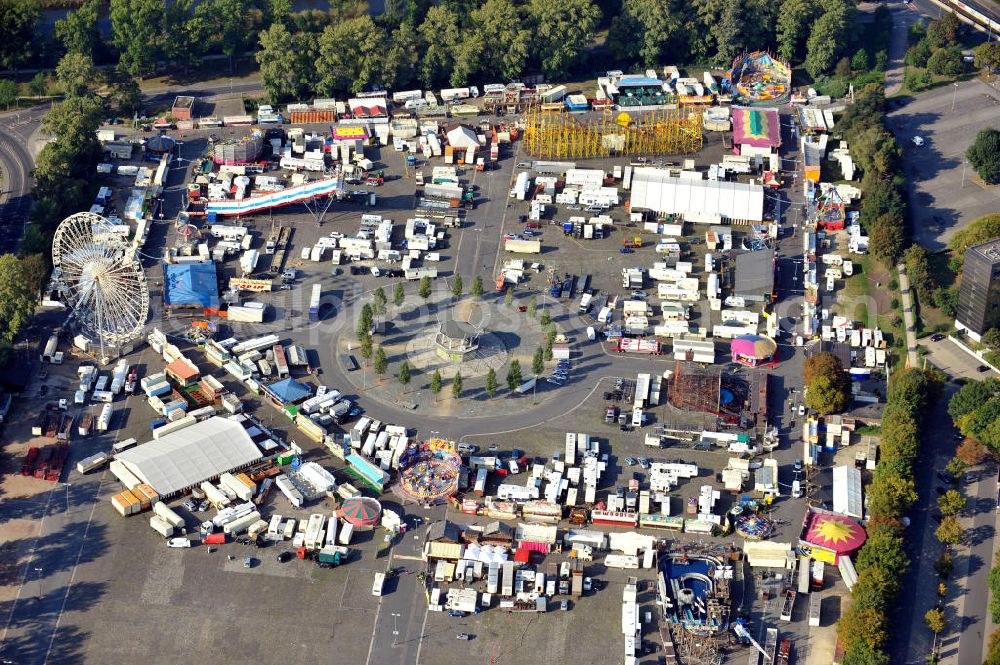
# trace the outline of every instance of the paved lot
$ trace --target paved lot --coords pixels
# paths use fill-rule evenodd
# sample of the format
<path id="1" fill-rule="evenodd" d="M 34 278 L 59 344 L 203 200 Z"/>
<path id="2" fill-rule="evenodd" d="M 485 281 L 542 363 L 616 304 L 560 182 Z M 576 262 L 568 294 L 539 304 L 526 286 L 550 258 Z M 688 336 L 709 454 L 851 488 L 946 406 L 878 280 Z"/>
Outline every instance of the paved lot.
<path id="1" fill-rule="evenodd" d="M 1000 111 L 1000 92 L 976 79 L 953 86 L 945 86 L 906 101 L 889 115 L 889 123 L 906 154 L 903 162 L 909 182 L 909 193 L 915 240 L 930 250 L 943 249 L 954 233 L 978 217 L 995 211 L 1000 203 L 1000 189 L 984 187 L 976 179 L 976 174 L 967 164 L 964 155 L 979 129 L 996 125 L 996 119 Z M 912 142 L 914 136 L 922 136 L 926 143 L 919 147 Z"/>
<path id="2" fill-rule="evenodd" d="M 952 377 L 980 380 L 996 374 L 990 370 L 980 372 L 978 368 L 985 365 L 981 361 L 960 347 L 950 335 L 938 342 L 932 341 L 930 337 L 921 339 L 919 343 L 928 349 L 929 353 L 924 357 L 931 363 Z"/>

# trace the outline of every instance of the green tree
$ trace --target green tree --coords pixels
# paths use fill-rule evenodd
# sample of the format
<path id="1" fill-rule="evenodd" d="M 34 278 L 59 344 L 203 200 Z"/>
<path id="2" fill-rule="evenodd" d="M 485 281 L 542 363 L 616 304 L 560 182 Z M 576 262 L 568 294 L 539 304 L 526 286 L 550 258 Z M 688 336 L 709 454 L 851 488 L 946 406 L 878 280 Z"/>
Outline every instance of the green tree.
<path id="1" fill-rule="evenodd" d="M 510 361 L 507 371 L 506 382 L 509 390 L 513 391 L 523 383 L 521 368 L 518 360 L 515 359 Z"/>
<path id="2" fill-rule="evenodd" d="M 730 66 L 737 56 L 743 53 L 746 49 L 745 32 L 749 17 L 745 15 L 744 2 L 726 2 L 718 21 L 714 22 L 708 29 L 716 42 L 717 54 L 715 61 L 722 66 Z"/>
<path id="3" fill-rule="evenodd" d="M 530 317 L 534 318 L 537 313 L 537 297 L 534 295 L 532 295 L 529 300 L 527 306 L 527 313 Z"/>
<path id="4" fill-rule="evenodd" d="M 99 41 L 98 22 L 100 16 L 101 0 L 87 0 L 77 10 L 69 12 L 66 17 L 55 22 L 54 31 L 57 38 L 62 44 L 68 53 L 74 53 L 93 58 L 95 48 Z"/>
<path id="5" fill-rule="evenodd" d="M 1000 131 L 993 128 L 986 128 L 979 131 L 974 141 L 966 152 L 966 156 L 981 179 L 988 183 L 995 183 L 1000 182 Z"/>
<path id="6" fill-rule="evenodd" d="M 870 238 L 870 248 L 873 255 L 885 265 L 893 265 L 900 254 L 905 240 L 905 227 L 901 215 L 886 213 L 878 218 L 870 228 L 869 234 Z"/>
<path id="7" fill-rule="evenodd" d="M 18 86 L 15 82 L 8 79 L 0 79 L 0 106 L 8 108 L 17 101 L 18 95 Z"/>
<path id="8" fill-rule="evenodd" d="M 959 45 L 952 46 L 935 49 L 927 61 L 927 69 L 932 74 L 954 77 L 960 75 L 964 70 L 964 62 L 962 58 L 962 50 Z"/>
<path id="9" fill-rule="evenodd" d="M 855 71 L 861 72 L 869 70 L 870 64 L 868 53 L 866 49 L 860 47 L 854 54 L 851 59 L 851 68 Z"/>
<path id="10" fill-rule="evenodd" d="M 370 337 L 372 328 L 374 323 L 374 314 L 372 305 L 369 303 L 364 303 L 359 314 L 358 321 L 356 328 L 356 337 L 360 340 L 366 337 Z"/>
<path id="11" fill-rule="evenodd" d="M 11 347 L 17 335 L 28 322 L 33 313 L 35 300 L 31 285 L 25 273 L 23 263 L 13 254 L 0 254 L 0 349 Z"/>
<path id="12" fill-rule="evenodd" d="M 444 6 L 434 6 L 429 9 L 418 30 L 423 43 L 423 51 L 419 66 L 419 79 L 425 87 L 436 87 L 449 80 L 455 66 L 456 48 L 462 41 L 457 14 Z"/>
<path id="13" fill-rule="evenodd" d="M 992 41 L 979 45 L 973 49 L 974 57 L 974 65 L 978 68 L 984 68 L 991 71 L 1000 68 L 1000 42 Z"/>
<path id="14" fill-rule="evenodd" d="M 884 532 L 876 535 L 872 535 L 858 554 L 857 561 L 857 568 L 859 573 L 873 567 L 878 567 L 894 572 L 898 575 L 902 575 L 909 567 L 909 559 L 905 551 L 902 537 L 892 532 Z"/>
<path id="15" fill-rule="evenodd" d="M 186 75 L 190 68 L 199 64 L 209 45 L 212 25 L 205 12 L 197 13 L 193 0 L 173 0 L 165 5 L 162 18 L 163 24 L 162 32 L 165 37 L 162 42 L 162 55 L 165 60 L 181 66 Z M 295 50 L 294 46 L 288 50 Z"/>
<path id="16" fill-rule="evenodd" d="M 386 313 L 387 297 L 382 287 L 377 287 L 373 293 L 373 314 L 376 316 L 384 316 Z"/>
<path id="17" fill-rule="evenodd" d="M 222 53 L 229 61 L 231 71 L 235 71 L 237 58 L 245 52 L 249 46 L 253 29 L 252 18 L 254 14 L 250 0 L 206 0 L 198 4 L 194 14 L 205 34 L 210 36 L 218 45 Z"/>
<path id="18" fill-rule="evenodd" d="M 955 44 L 958 38 L 961 27 L 961 23 L 957 16 L 953 13 L 949 12 L 932 21 L 927 27 L 926 38 L 932 47 L 939 48 L 946 47 Z"/>
<path id="19" fill-rule="evenodd" d="M 898 517 L 916 501 L 917 497 L 913 480 L 895 475 L 888 475 L 877 476 L 869 486 L 868 493 L 869 507 L 872 515 Z"/>
<path id="20" fill-rule="evenodd" d="M 932 608 L 925 613 L 924 617 L 925 623 L 927 626 L 933 633 L 938 634 L 944 631 L 945 627 L 945 620 L 944 611 L 940 608 Z"/>
<path id="21" fill-rule="evenodd" d="M 141 90 L 136 80 L 123 68 L 117 66 L 105 71 L 105 82 L 108 88 L 108 99 L 118 113 L 123 116 L 131 116 L 141 110 Z"/>
<path id="22" fill-rule="evenodd" d="M 427 276 L 422 276 L 419 283 L 419 288 L 418 292 L 419 296 L 425 300 L 430 297 L 432 290 L 431 279 Z"/>
<path id="23" fill-rule="evenodd" d="M 806 406 L 811 409 L 823 415 L 827 415 L 844 411 L 849 406 L 851 399 L 851 382 L 850 377 L 845 371 L 838 357 L 830 353 L 826 352 L 817 354 L 807 359 L 805 365 L 805 374 L 807 386 L 806 399 Z"/>
<path id="24" fill-rule="evenodd" d="M 920 40 L 908 48 L 904 56 L 904 62 L 912 67 L 925 68 L 932 53 L 932 49 L 929 43 L 925 40 Z"/>
<path id="25" fill-rule="evenodd" d="M 543 308 L 539 320 L 541 326 L 546 327 L 551 324 L 551 317 L 548 308 Z"/>
<path id="26" fill-rule="evenodd" d="M 839 0 L 831 0 L 827 9 L 813 24 L 807 43 L 807 53 L 805 61 L 805 66 L 810 75 L 815 78 L 830 71 L 840 55 L 844 46 L 850 42 L 849 32 L 853 27 L 853 13 L 846 3 Z"/>
<path id="27" fill-rule="evenodd" d="M 477 274 L 474 278 L 471 288 L 471 293 L 474 297 L 479 298 L 483 297 L 484 290 L 484 286 L 482 276 Z"/>
<path id="28" fill-rule="evenodd" d="M 462 393 L 463 387 L 463 381 L 462 376 L 460 372 L 456 372 L 456 374 L 452 381 L 451 389 L 453 398 L 458 399 L 460 398 Z"/>
<path id="29" fill-rule="evenodd" d="M 96 84 L 94 64 L 90 57 L 77 53 L 67 53 L 59 62 L 56 68 L 56 78 L 60 87 L 66 95 L 78 97 L 85 95 Z"/>
<path id="30" fill-rule="evenodd" d="M 373 352 L 373 341 L 370 335 L 362 336 L 359 341 L 360 346 L 359 347 L 362 357 L 366 360 L 371 359 Z"/>
<path id="31" fill-rule="evenodd" d="M 412 24 L 407 23 L 400 26 L 390 34 L 386 48 L 383 78 L 385 85 L 391 89 L 397 90 L 406 89 L 416 83 L 422 45 L 419 34 Z"/>
<path id="32" fill-rule="evenodd" d="M 681 45 L 686 33 L 685 19 L 683 7 L 665 2 L 651 2 L 647 0 L 622 0 L 620 12 L 611 20 L 608 41 L 617 60 L 629 63 L 637 63 L 647 66 L 655 66 L 666 58 L 666 54 Z"/>
<path id="33" fill-rule="evenodd" d="M 543 356 L 545 361 L 553 361 L 553 339 L 546 339 L 544 344 L 543 351 Z"/>
<path id="34" fill-rule="evenodd" d="M 441 392 L 442 388 L 442 377 L 439 371 L 435 369 L 435 371 L 431 378 L 429 386 L 430 391 L 435 395 L 437 395 Z"/>
<path id="35" fill-rule="evenodd" d="M 540 62 L 542 71 L 549 80 L 565 79 L 580 61 L 583 51 L 593 42 L 596 28 L 601 18 L 601 9 L 590 0 L 562 0 L 558 4 L 547 0 L 531 0 L 528 10 L 534 25 L 532 45 L 533 58 Z"/>
<path id="36" fill-rule="evenodd" d="M 966 499 L 961 493 L 954 489 L 949 489 L 942 495 L 938 497 L 937 504 L 939 509 L 944 516 L 957 516 L 964 508 L 966 504 Z"/>
<path id="37" fill-rule="evenodd" d="M 1000 665 L 1000 629 L 996 629 L 989 637 L 987 654 L 983 665 Z M 996 618 L 993 623 L 1000 623 L 1000 617 Z M 996 598 L 995 594 L 992 598 Z"/>
<path id="38" fill-rule="evenodd" d="M 804 58 L 806 45 L 811 26 L 818 16 L 820 7 L 816 0 L 783 0 L 777 19 L 777 29 L 776 33 L 779 57 L 789 62 L 799 62 Z"/>
<path id="39" fill-rule="evenodd" d="M 39 71 L 28 83 L 28 93 L 34 97 L 41 97 L 47 95 L 48 91 L 48 76 L 43 72 Z"/>
<path id="40" fill-rule="evenodd" d="M 279 22 L 260 34 L 260 47 L 255 56 L 256 60 L 260 67 L 261 83 L 267 92 L 269 100 L 274 103 L 295 98 L 302 88 L 305 74 L 302 70 L 304 64 L 297 49 L 289 47 L 296 40 L 284 24 Z"/>
<path id="41" fill-rule="evenodd" d="M 399 368 L 397 376 L 399 382 L 404 388 L 411 382 L 411 369 L 407 360 L 403 360 Z"/>
<path id="42" fill-rule="evenodd" d="M 509 307 L 513 304 L 513 287 L 508 287 L 505 293 L 504 300 L 504 304 Z"/>
<path id="43" fill-rule="evenodd" d="M 397 308 L 401 306 L 405 299 L 405 292 L 403 284 L 400 282 L 396 284 L 394 290 L 393 303 Z"/>
<path id="44" fill-rule="evenodd" d="M 536 376 L 542 374 L 544 371 L 544 351 L 542 347 L 538 347 L 533 355 L 532 362 L 532 371 Z"/>
<path id="45" fill-rule="evenodd" d="M 460 298 L 462 295 L 464 287 L 462 278 L 460 274 L 455 274 L 452 280 L 452 284 L 451 293 L 454 298 Z"/>
<path id="46" fill-rule="evenodd" d="M 112 42 L 119 52 L 119 63 L 133 76 L 143 77 L 151 74 L 158 58 L 159 30 L 163 20 L 164 4 L 161 0 L 110 0 L 110 14 L 112 33 Z"/>
<path id="47" fill-rule="evenodd" d="M 478 48 L 478 52 L 462 54 L 467 59 L 471 56 L 478 61 L 481 75 L 488 79 L 515 80 L 523 74 L 530 54 L 531 32 L 525 26 L 520 8 L 509 0 L 488 0 L 471 13 L 471 25 L 477 27 L 473 38 L 464 41 Z"/>
<path id="48" fill-rule="evenodd" d="M 991 239 L 1000 236 L 1000 212 L 985 215 L 974 220 L 966 227 L 956 232 L 949 241 L 949 246 L 960 261 L 957 267 L 961 269 L 961 261 L 967 248 L 971 246 Z"/>
<path id="49" fill-rule="evenodd" d="M 315 63 L 317 92 L 326 96 L 335 96 L 361 92 L 370 85 L 382 83 L 387 77 L 385 54 L 386 38 L 385 32 L 368 15 L 335 23 L 325 28 L 318 41 L 318 57 Z"/>
<path id="50" fill-rule="evenodd" d="M 957 545 L 964 539 L 964 530 L 961 526 L 957 518 L 953 516 L 947 516 L 942 518 L 940 525 L 936 528 L 935 535 L 939 541 L 947 545 Z"/>
<path id="51" fill-rule="evenodd" d="M 386 373 L 388 364 L 386 354 L 381 344 L 376 350 L 373 363 L 373 367 L 376 374 L 381 376 Z"/>
<path id="52" fill-rule="evenodd" d="M 35 53 L 35 45 L 39 42 L 35 37 L 35 31 L 40 15 L 39 3 L 35 0 L 0 0 L 0 70 L 12 69 L 31 58 Z"/>
<path id="53" fill-rule="evenodd" d="M 491 398 L 495 395 L 498 387 L 498 383 L 495 369 L 491 367 L 489 370 L 485 380 L 485 392 L 488 397 Z"/>

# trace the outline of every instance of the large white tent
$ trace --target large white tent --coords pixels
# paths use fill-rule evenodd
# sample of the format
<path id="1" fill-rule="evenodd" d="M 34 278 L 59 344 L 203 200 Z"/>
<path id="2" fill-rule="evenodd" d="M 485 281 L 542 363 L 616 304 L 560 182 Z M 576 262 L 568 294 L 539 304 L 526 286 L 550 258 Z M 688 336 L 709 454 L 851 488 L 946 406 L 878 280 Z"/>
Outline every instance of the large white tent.
<path id="1" fill-rule="evenodd" d="M 737 182 L 702 180 L 673 177 L 667 169 L 639 168 L 634 171 L 631 183 L 631 208 L 635 210 L 650 210 L 658 213 L 682 215 L 687 221 L 696 222 L 718 223 L 722 221 L 753 222 L 763 222 L 764 191 L 762 186 Z"/>
<path id="2" fill-rule="evenodd" d="M 479 143 L 476 133 L 471 129 L 463 125 L 456 125 L 446 129 L 446 135 L 448 144 L 457 149 L 479 148 Z"/>
<path id="3" fill-rule="evenodd" d="M 230 471 L 244 467 L 262 458 L 262 454 L 240 423 L 221 417 L 213 417 L 118 454 L 115 458 L 142 482 L 147 483 L 162 497 L 166 497 Z"/>

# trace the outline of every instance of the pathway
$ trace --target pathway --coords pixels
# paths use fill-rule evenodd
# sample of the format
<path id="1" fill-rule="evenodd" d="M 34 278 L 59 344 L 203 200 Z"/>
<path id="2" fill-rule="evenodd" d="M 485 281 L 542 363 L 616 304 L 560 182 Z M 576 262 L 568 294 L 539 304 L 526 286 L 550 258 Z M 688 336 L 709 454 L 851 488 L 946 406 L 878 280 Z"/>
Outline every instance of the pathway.
<path id="1" fill-rule="evenodd" d="M 897 265 L 899 281 L 899 286 L 902 298 L 905 332 L 906 336 L 907 354 L 907 366 L 915 368 L 920 366 L 920 360 L 917 351 L 917 347 L 915 329 L 915 318 L 913 312 L 913 303 L 908 280 L 905 270 L 905 266 L 901 263 Z"/>

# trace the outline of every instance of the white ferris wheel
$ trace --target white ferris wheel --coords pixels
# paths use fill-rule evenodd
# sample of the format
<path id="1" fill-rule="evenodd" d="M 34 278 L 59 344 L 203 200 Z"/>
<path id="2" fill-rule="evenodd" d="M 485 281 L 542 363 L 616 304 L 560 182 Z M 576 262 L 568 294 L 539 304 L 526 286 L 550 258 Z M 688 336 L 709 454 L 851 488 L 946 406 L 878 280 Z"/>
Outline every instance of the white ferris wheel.
<path id="1" fill-rule="evenodd" d="M 149 293 L 144 273 L 131 241 L 105 217 L 89 212 L 80 212 L 72 215 L 61 222 L 55 233 L 52 246 L 53 276 L 60 296 L 71 310 L 71 317 L 95 338 L 103 356 L 108 346 L 119 349 L 142 335 L 149 308 Z"/>

